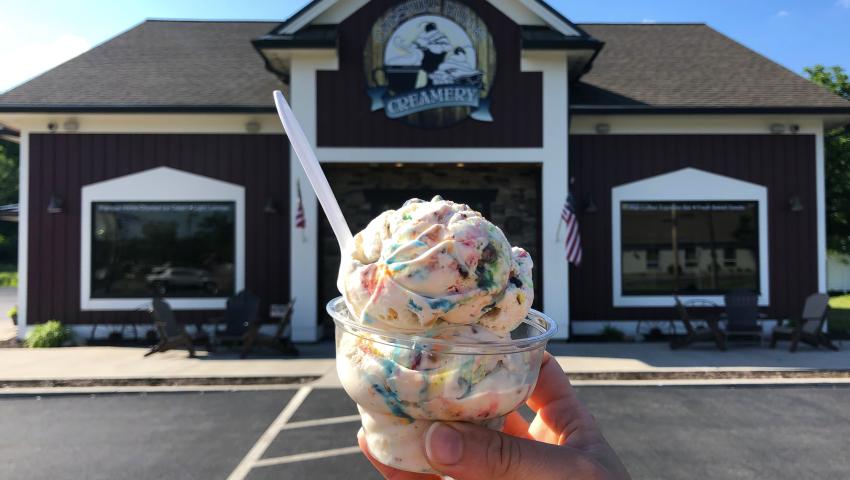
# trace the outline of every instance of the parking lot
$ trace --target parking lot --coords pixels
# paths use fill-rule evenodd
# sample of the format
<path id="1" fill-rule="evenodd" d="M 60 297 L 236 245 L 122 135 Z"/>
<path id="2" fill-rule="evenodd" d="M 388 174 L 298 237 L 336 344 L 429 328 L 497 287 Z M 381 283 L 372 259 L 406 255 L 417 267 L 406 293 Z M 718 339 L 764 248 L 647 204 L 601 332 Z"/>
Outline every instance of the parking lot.
<path id="1" fill-rule="evenodd" d="M 250 479 L 379 479 L 357 449 L 355 436 L 359 425 L 355 407 L 342 390 L 304 387 L 284 390 L 170 393 L 26 396 L 0 396 L 0 478 L 72 478 L 105 479 L 123 478 Z M 849 469 L 846 440 L 850 435 L 850 387 L 578 387 L 579 394 L 596 416 L 606 434 L 636 479 L 667 478 L 843 478 Z"/>

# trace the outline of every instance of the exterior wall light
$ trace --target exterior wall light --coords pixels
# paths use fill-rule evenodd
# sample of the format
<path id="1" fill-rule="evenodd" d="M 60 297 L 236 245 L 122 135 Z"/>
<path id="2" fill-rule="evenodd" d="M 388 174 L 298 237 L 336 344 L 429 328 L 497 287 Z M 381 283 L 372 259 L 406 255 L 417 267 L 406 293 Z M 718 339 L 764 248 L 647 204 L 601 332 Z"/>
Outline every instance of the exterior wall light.
<path id="1" fill-rule="evenodd" d="M 51 214 L 59 214 L 64 212 L 64 202 L 61 196 L 57 195 L 58 194 L 53 194 L 50 198 L 47 208 L 47 212 Z"/>
<path id="2" fill-rule="evenodd" d="M 270 215 L 274 215 L 279 213 L 278 207 L 276 203 L 272 197 L 268 197 L 263 209 L 264 213 Z"/>
<path id="3" fill-rule="evenodd" d="M 591 194 L 587 193 L 586 199 L 583 210 L 584 213 L 595 213 L 599 210 Z"/>
<path id="4" fill-rule="evenodd" d="M 599 123 L 595 125 L 595 129 L 596 133 L 601 135 L 608 134 L 609 134 L 611 129 L 610 124 L 606 123 Z"/>
<path id="5" fill-rule="evenodd" d="M 803 211 L 804 207 L 798 195 L 795 194 L 789 197 L 788 204 L 789 211 L 795 213 Z"/>

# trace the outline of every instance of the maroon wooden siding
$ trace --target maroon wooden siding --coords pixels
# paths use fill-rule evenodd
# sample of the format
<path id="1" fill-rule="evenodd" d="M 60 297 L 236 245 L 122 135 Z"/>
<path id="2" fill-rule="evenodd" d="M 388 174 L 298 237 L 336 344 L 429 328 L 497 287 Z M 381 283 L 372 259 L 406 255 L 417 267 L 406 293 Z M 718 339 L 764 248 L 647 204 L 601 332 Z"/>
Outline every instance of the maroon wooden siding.
<path id="1" fill-rule="evenodd" d="M 81 189 L 85 185 L 161 166 L 166 166 L 244 186 L 246 190 L 246 288 L 261 297 L 265 313 L 268 304 L 289 301 L 289 190 L 288 141 L 281 135 L 159 134 L 35 134 L 30 136 L 28 291 L 28 323 L 41 323 L 54 318 L 69 324 L 92 323 L 117 323 L 146 320 L 146 315 L 138 312 L 80 311 L 80 281 Z M 52 194 L 60 195 L 65 201 L 63 214 L 48 214 L 46 208 Z M 191 321 L 208 317 L 212 312 L 177 312 L 180 320 Z M 270 196 L 277 202 L 279 214 L 271 215 L 264 213 L 263 207 Z"/>
<path id="2" fill-rule="evenodd" d="M 371 113 L 363 64 L 365 43 L 374 21 L 396 2 L 392 0 L 373 0 L 341 23 L 338 27 L 339 71 L 317 71 L 317 141 L 319 146 L 342 147 L 542 147 L 542 75 L 538 72 L 520 72 L 521 30 L 515 23 L 484 0 L 458 0 L 469 5 L 486 23 L 494 39 L 497 56 L 496 73 L 491 91 L 493 122 L 481 122 L 469 119 L 447 128 L 426 129 L 409 126 L 400 121 L 387 118 L 383 110 Z"/>
<path id="3" fill-rule="evenodd" d="M 570 268 L 571 320 L 661 319 L 674 316 L 672 309 L 656 308 L 614 308 L 612 298 L 611 189 L 616 186 L 687 167 L 691 167 L 766 186 L 768 190 L 768 227 L 770 306 L 764 310 L 769 316 L 782 318 L 799 314 L 806 296 L 817 291 L 817 258 L 815 137 L 811 135 L 572 135 L 570 139 L 570 173 L 575 182 L 572 187 L 576 199 L 584 199 L 589 193 L 598 206 L 597 213 L 579 213 L 584 252 L 582 266 Z M 789 212 L 788 201 L 791 195 L 798 195 L 806 210 L 799 213 Z"/>

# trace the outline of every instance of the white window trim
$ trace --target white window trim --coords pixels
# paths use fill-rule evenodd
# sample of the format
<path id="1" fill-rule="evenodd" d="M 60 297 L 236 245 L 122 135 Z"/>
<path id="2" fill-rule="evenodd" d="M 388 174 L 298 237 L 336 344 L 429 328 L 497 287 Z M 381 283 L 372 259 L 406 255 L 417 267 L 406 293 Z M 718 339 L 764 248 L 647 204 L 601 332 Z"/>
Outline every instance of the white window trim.
<path id="1" fill-rule="evenodd" d="M 81 289 L 80 310 L 135 310 L 148 304 L 149 300 L 141 298 L 119 298 L 99 299 L 91 298 L 91 231 L 92 225 L 91 210 L 93 202 L 181 202 L 186 201 L 209 202 L 235 202 L 235 291 L 244 290 L 245 272 L 245 190 L 242 186 L 167 167 L 160 167 L 88 185 L 82 187 L 81 210 L 81 264 L 80 275 Z M 209 309 L 225 309 L 226 297 L 211 298 L 166 298 L 174 310 Z"/>
<path id="2" fill-rule="evenodd" d="M 683 169 L 615 187 L 611 191 L 612 235 L 612 251 L 613 303 L 615 307 L 668 307 L 676 305 L 673 295 L 637 296 L 623 296 L 622 289 L 621 211 L 620 207 L 622 202 L 639 201 L 756 201 L 758 205 L 760 294 L 758 300 L 760 306 L 769 306 L 769 268 L 768 257 L 767 188 L 764 186 L 692 168 Z M 682 295 L 678 297 L 683 301 L 706 300 L 724 306 L 723 295 Z"/>

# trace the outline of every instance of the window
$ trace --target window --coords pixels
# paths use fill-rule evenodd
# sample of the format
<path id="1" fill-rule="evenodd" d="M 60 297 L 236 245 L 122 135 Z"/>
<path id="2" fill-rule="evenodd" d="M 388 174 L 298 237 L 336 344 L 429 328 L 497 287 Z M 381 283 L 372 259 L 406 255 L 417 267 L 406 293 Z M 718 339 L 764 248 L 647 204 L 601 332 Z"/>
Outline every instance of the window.
<path id="1" fill-rule="evenodd" d="M 728 246 L 724 248 L 723 261 L 724 259 L 724 266 L 731 267 L 735 267 L 737 263 L 737 249 L 734 247 L 728 247 Z"/>
<path id="2" fill-rule="evenodd" d="M 758 292 L 759 306 L 770 306 L 768 247 L 768 230 L 767 187 L 693 168 L 685 168 L 613 187 L 611 191 L 611 210 L 612 302 L 614 307 L 673 307 L 675 295 L 683 301 L 704 300 L 723 306 L 723 294 L 733 288 L 748 288 Z"/>
<path id="3" fill-rule="evenodd" d="M 243 186 L 167 167 L 159 167 L 87 185 L 82 188 L 81 202 L 80 275 L 80 310 L 140 310 L 153 295 L 163 295 L 175 310 L 224 309 L 228 296 L 245 288 L 245 190 Z"/>
<path id="4" fill-rule="evenodd" d="M 698 262 L 697 251 L 696 247 L 692 246 L 687 246 L 689 247 L 685 247 L 685 268 L 691 268 L 698 267 L 699 263 Z"/>
<path id="5" fill-rule="evenodd" d="M 646 257 L 646 270 L 655 270 L 659 268 L 659 253 L 658 249 L 652 248 L 648 248 L 645 253 Z"/>
<path id="6" fill-rule="evenodd" d="M 231 296 L 234 292 L 235 234 L 235 202 L 93 202 L 92 208 L 91 298 L 149 298 L 156 294 L 173 298 L 189 298 Z"/>
<path id="7" fill-rule="evenodd" d="M 621 202 L 621 223 L 622 258 L 628 258 L 636 253 L 647 256 L 646 268 L 641 268 L 639 263 L 624 262 L 622 272 L 622 295 L 693 294 L 721 294 L 738 287 L 759 291 L 758 230 L 757 226 L 758 204 L 752 201 L 705 201 L 701 202 Z"/>

